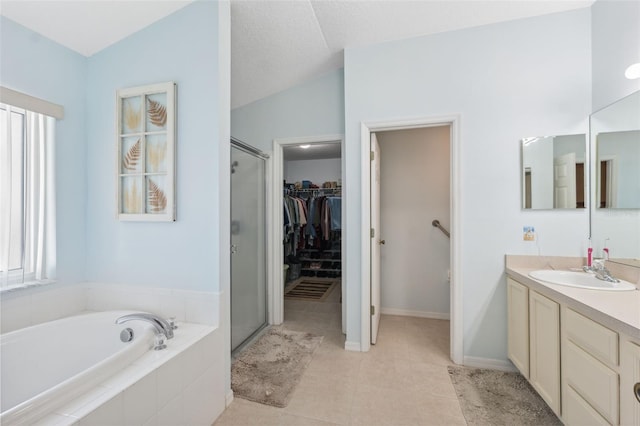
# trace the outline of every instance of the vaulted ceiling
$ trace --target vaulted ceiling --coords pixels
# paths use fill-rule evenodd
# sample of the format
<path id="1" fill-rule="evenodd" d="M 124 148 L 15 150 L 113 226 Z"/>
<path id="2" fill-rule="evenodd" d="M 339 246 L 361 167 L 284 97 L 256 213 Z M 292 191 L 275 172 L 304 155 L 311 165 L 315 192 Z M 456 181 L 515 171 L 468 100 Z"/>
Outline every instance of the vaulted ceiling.
<path id="1" fill-rule="evenodd" d="M 350 1 L 288 0 L 231 0 L 231 96 L 232 108 L 242 106 L 343 66 L 343 52 L 344 48 L 418 36 L 586 7 L 592 4 L 594 0 L 564 0 L 560 1 L 520 0 L 501 1 L 497 0 Z M 43 35 L 84 55 L 89 56 L 189 4 L 189 0 L 101 1 L 47 1 L 1 0 L 0 7 L 1 14 Z"/>

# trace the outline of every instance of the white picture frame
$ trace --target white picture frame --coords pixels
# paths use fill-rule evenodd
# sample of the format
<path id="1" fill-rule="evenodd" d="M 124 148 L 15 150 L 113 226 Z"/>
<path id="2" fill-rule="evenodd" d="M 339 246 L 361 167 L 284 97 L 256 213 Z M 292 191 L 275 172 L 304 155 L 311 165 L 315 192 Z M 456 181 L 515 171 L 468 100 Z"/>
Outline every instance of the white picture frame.
<path id="1" fill-rule="evenodd" d="M 175 182 L 175 150 L 176 84 L 172 82 L 161 83 L 118 90 L 116 95 L 117 141 L 117 162 L 116 166 L 117 186 L 117 216 L 120 221 L 176 221 Z"/>

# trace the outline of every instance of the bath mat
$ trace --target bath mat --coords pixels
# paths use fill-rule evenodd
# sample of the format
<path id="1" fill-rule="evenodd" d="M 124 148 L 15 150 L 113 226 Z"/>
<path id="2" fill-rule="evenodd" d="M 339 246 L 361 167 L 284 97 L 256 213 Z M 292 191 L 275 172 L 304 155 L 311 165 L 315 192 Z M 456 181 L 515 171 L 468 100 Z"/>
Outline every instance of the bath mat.
<path id="1" fill-rule="evenodd" d="M 305 277 L 285 291 L 284 298 L 289 299 L 323 301 L 337 285 L 337 280 L 328 280 L 306 279 Z"/>
<path id="2" fill-rule="evenodd" d="M 477 369 L 454 366 L 449 366 L 448 371 L 460 403 L 462 411 L 468 425 L 543 425 L 547 426 L 556 425 L 562 426 L 562 423 L 531 386 L 523 376 L 518 373 L 506 372 L 484 369 Z"/>
<path id="3" fill-rule="evenodd" d="M 234 392 L 234 396 L 256 402 L 281 408 L 286 406 L 310 361 L 314 352 L 323 340 L 323 336 L 318 336 L 308 333 L 287 330 L 281 327 L 274 327 L 270 329 L 255 342 L 240 353 L 232 363 L 231 376 L 231 387 Z"/>

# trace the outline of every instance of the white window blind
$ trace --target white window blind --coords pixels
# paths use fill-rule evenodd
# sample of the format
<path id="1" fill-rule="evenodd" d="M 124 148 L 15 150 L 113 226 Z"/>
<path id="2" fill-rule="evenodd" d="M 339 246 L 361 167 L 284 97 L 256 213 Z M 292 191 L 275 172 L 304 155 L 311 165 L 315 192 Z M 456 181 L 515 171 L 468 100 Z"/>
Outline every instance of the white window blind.
<path id="1" fill-rule="evenodd" d="M 55 119 L 44 115 L 5 104 L 0 103 L 0 286 L 4 287 L 55 278 L 55 193 L 54 152 Z"/>

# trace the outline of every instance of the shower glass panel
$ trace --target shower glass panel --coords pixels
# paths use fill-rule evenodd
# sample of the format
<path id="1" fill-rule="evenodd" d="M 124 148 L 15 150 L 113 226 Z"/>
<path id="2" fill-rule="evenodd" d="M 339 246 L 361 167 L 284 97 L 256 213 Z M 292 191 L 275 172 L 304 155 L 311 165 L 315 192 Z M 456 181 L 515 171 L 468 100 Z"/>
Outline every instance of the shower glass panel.
<path id="1" fill-rule="evenodd" d="M 233 352 L 256 333 L 266 326 L 266 252 L 265 159 L 240 148 L 232 143 L 231 156 L 231 303 L 231 347 Z"/>

